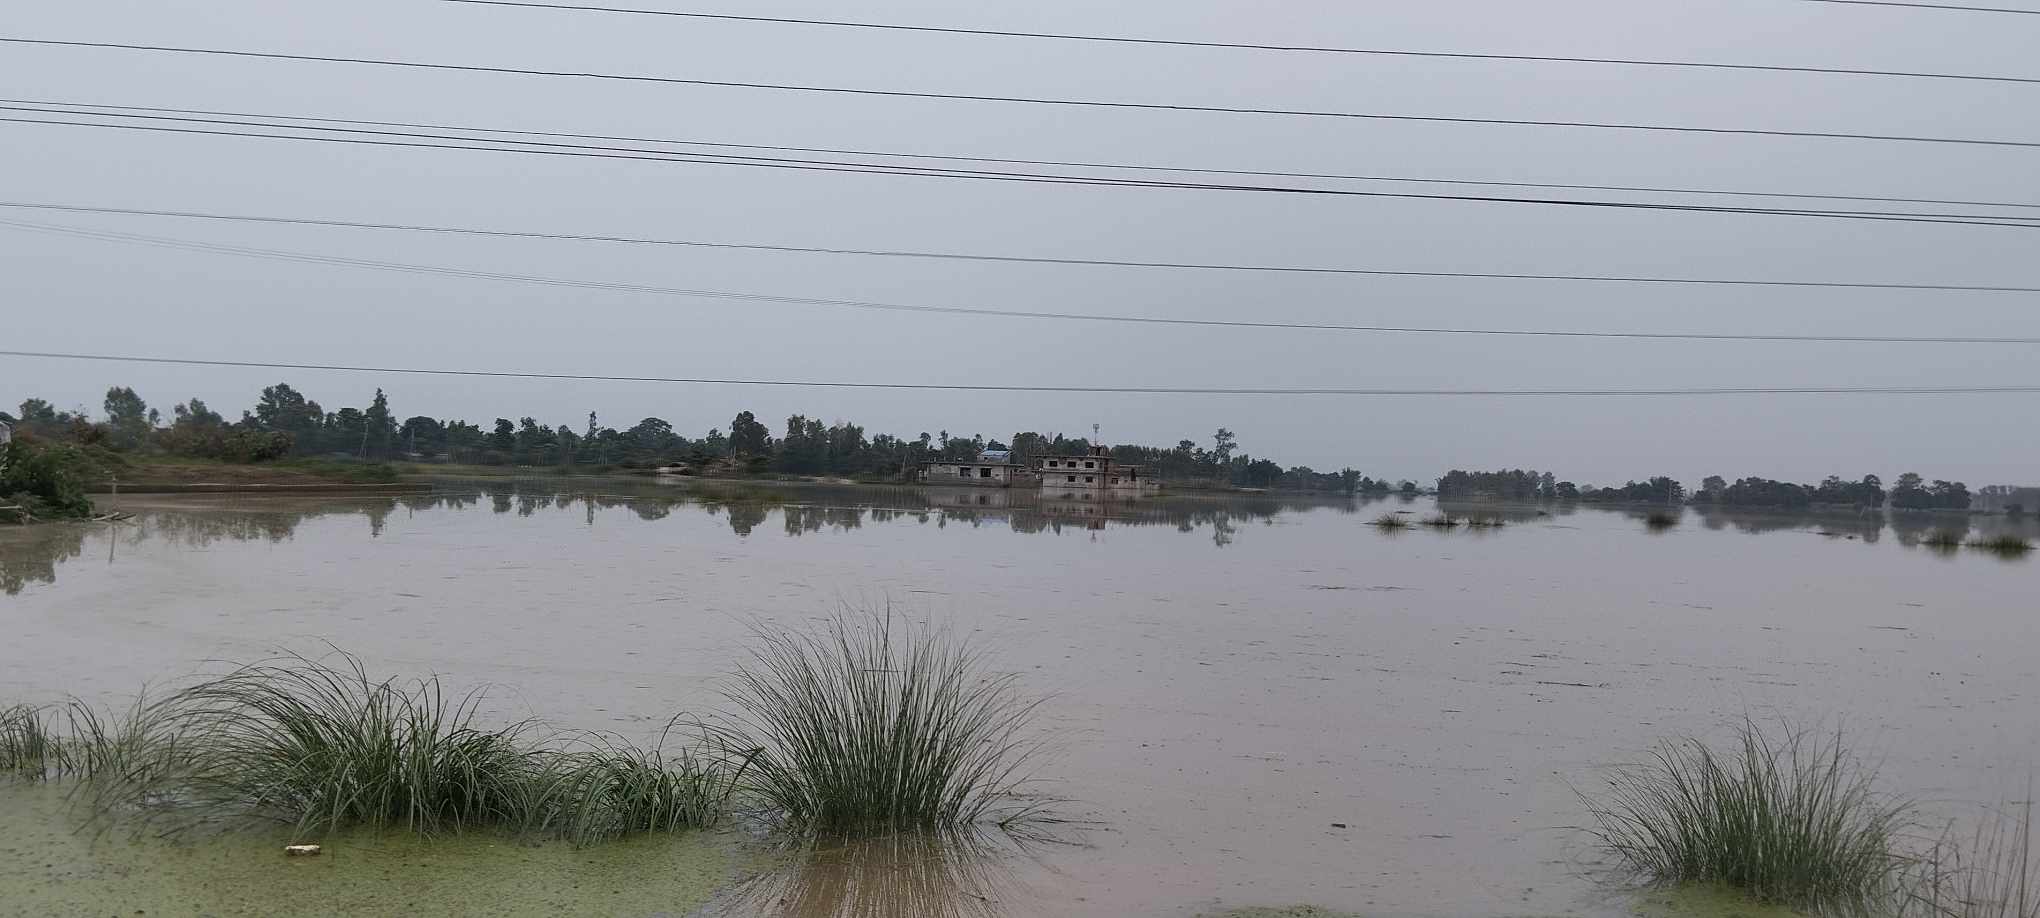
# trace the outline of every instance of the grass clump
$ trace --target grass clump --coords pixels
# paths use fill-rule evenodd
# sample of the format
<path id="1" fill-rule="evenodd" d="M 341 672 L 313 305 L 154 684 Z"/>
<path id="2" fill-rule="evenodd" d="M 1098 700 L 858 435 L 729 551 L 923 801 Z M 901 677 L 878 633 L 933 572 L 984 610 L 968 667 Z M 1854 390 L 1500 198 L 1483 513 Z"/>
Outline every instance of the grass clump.
<path id="1" fill-rule="evenodd" d="M 1746 720 L 1725 753 L 1696 740 L 1669 742 L 1656 749 L 1646 763 L 1619 771 L 1603 797 L 1582 797 L 1597 824 L 1596 835 L 1604 848 L 1653 883 L 1719 885 L 1763 902 L 1823 914 L 1871 914 L 1891 902 L 1908 862 L 1894 848 L 1910 813 L 1909 803 L 1880 795 L 1872 787 L 1874 772 L 1858 763 L 1838 732 L 1831 737 L 1789 730 L 1778 740 Z"/>
<path id="2" fill-rule="evenodd" d="M 431 835 L 483 829 L 563 838 L 581 845 L 643 832 L 678 831 L 711 825 L 723 816 L 743 765 L 736 757 L 664 753 L 666 735 L 650 750 L 607 736 L 554 734 L 543 743 L 530 740 L 540 726 L 528 720 L 494 728 L 478 723 L 479 691 L 453 697 L 435 679 L 374 679 L 358 659 L 341 653 L 338 665 L 293 655 L 207 679 L 153 701 L 138 701 L 124 716 L 103 715 L 78 701 L 48 708 L 15 707 L 0 711 L 0 770 L 30 779 L 75 778 L 96 818 L 134 816 L 178 832 L 202 825 L 266 821 L 289 824 L 298 838 L 360 828 Z"/>
<path id="3" fill-rule="evenodd" d="M 672 757 L 664 750 L 677 719 L 668 723 L 658 742 L 647 749 L 613 736 L 593 735 L 579 741 L 581 748 L 549 758 L 535 780 L 534 819 L 547 830 L 581 846 L 640 833 L 680 831 L 715 824 L 727 810 L 732 794 L 748 763 L 748 756 L 701 756 L 685 750 Z"/>
<path id="4" fill-rule="evenodd" d="M 0 772 L 32 780 L 42 780 L 48 777 L 50 763 L 59 756 L 46 709 L 27 705 L 14 705 L 0 710 Z"/>
<path id="5" fill-rule="evenodd" d="M 1412 524 L 1403 516 L 1393 513 L 1379 515 L 1369 525 L 1386 530 L 1405 530 L 1411 528 Z"/>
<path id="6" fill-rule="evenodd" d="M 1038 807 L 1024 802 L 1019 788 L 1042 745 L 1030 737 L 1029 723 L 1040 702 L 1020 695 L 1014 676 L 988 673 L 979 651 L 941 631 L 920 629 L 893 618 L 890 611 L 855 622 L 842 615 L 813 631 L 761 630 L 749 661 L 738 668 L 728 698 L 734 707 L 727 744 L 751 755 L 745 789 L 783 817 L 786 827 L 799 834 L 855 836 L 962 829 L 988 821 L 1005 827 L 1043 817 Z"/>
<path id="7" fill-rule="evenodd" d="M 1997 536 L 1974 540 L 1967 543 L 1969 547 L 1984 550 L 2004 557 L 2018 557 L 2032 552 L 2035 548 L 2031 541 L 2015 534 L 2003 534 Z"/>
<path id="8" fill-rule="evenodd" d="M 1426 518 L 1421 521 L 1423 525 L 1430 527 L 1448 529 L 1461 525 L 1461 521 L 1447 514 L 1440 513 Z"/>
<path id="9" fill-rule="evenodd" d="M 250 665 L 177 694 L 174 715 L 196 739 L 177 796 L 210 812 L 270 816 L 294 823 L 299 835 L 353 827 L 398 828 L 427 834 L 490 825 L 520 825 L 529 814 L 530 778 L 540 766 L 531 750 L 519 742 L 529 724 L 487 730 L 474 724 L 479 693 L 450 698 L 435 677 L 407 682 L 371 679 L 360 661 L 348 656 L 338 667 L 301 657 L 289 657 L 276 664 Z"/>

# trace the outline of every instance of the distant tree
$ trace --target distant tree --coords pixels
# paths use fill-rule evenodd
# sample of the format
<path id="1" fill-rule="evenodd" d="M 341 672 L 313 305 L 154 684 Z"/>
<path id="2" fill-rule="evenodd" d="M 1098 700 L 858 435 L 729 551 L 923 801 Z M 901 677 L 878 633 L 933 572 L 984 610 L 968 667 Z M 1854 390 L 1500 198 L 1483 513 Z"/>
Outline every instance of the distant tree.
<path id="1" fill-rule="evenodd" d="M 489 435 L 488 444 L 489 448 L 506 454 L 512 452 L 516 445 L 516 425 L 511 421 L 505 418 L 496 418 L 494 424 L 493 432 Z"/>
<path id="2" fill-rule="evenodd" d="M 1572 481 L 1560 481 L 1555 484 L 1554 491 L 1554 497 L 1559 500 L 1577 500 L 1581 497 L 1579 487 Z"/>
<path id="3" fill-rule="evenodd" d="M 1237 447 L 1237 440 L 1235 434 L 1228 429 L 1220 427 L 1214 435 L 1214 446 L 1211 455 L 1218 464 L 1223 465 L 1229 462 Z"/>
<path id="4" fill-rule="evenodd" d="M 364 412 L 365 430 L 372 455 L 387 456 L 397 427 L 383 390 L 378 386 L 370 407 Z"/>
<path id="5" fill-rule="evenodd" d="M 1340 490 L 1349 495 L 1358 491 L 1362 476 L 1358 470 L 1349 467 L 1341 469 L 1338 474 L 1340 482 Z"/>
<path id="6" fill-rule="evenodd" d="M 112 387 L 107 390 L 103 404 L 113 444 L 123 448 L 132 448 L 141 444 L 147 437 L 152 425 L 148 418 L 148 406 L 131 387 Z"/>
<path id="7" fill-rule="evenodd" d="M 59 421 L 59 413 L 48 401 L 38 398 L 28 398 L 20 403 L 18 421 L 25 426 L 56 425 Z"/>
<path id="8" fill-rule="evenodd" d="M 405 421 L 398 429 L 396 436 L 404 451 L 429 455 L 441 453 L 448 447 L 447 427 L 436 419 L 424 416 L 413 416 Z"/>
<path id="9" fill-rule="evenodd" d="M 729 438 L 729 450 L 732 455 L 741 456 L 765 456 L 769 454 L 771 447 L 769 430 L 749 411 L 742 411 L 733 418 Z"/>
<path id="10" fill-rule="evenodd" d="M 1933 507 L 1933 500 L 1924 485 L 1924 481 L 1918 473 L 1908 472 L 1899 476 L 1889 494 L 1889 501 L 1892 507 L 1898 509 L 1927 509 Z"/>
<path id="11" fill-rule="evenodd" d="M 1414 495 L 1418 493 L 1418 486 L 1414 481 L 1408 480 L 1402 480 L 1398 487 L 1398 491 L 1405 495 Z"/>
<path id="12" fill-rule="evenodd" d="M 189 424 L 198 427 L 216 427 L 225 425 L 225 418 L 220 414 L 213 411 L 201 400 L 195 397 L 173 406 L 173 426 Z"/>
<path id="13" fill-rule="evenodd" d="M 1243 471 L 1243 477 L 1246 484 L 1252 487 L 1270 487 L 1282 476 L 1283 470 L 1279 464 L 1265 459 L 1255 459 L 1249 461 Z"/>
<path id="14" fill-rule="evenodd" d="M 317 403 L 309 400 L 286 383 L 280 383 L 263 389 L 251 415 L 254 425 L 265 430 L 292 433 L 297 439 L 297 446 L 308 450 L 315 448 L 312 438 L 320 431 L 324 417 L 323 411 Z"/>

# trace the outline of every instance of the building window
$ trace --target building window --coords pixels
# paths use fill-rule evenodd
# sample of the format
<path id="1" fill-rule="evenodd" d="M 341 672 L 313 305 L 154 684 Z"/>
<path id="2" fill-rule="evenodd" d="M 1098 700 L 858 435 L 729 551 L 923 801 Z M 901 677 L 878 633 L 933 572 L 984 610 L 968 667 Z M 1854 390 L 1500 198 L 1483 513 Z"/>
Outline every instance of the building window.
<path id="1" fill-rule="evenodd" d="M 993 477 L 993 471 L 990 467 L 986 467 L 979 470 L 980 478 L 988 479 Z"/>
<path id="2" fill-rule="evenodd" d="M 959 477 L 963 477 L 965 478 L 969 477 L 971 471 L 969 467 L 959 467 Z"/>
<path id="3" fill-rule="evenodd" d="M 1074 483 L 1076 480 L 1076 476 L 1071 475 L 1066 477 L 1067 482 Z"/>
<path id="4" fill-rule="evenodd" d="M 1120 477 L 1114 476 L 1110 478 L 1110 484 L 1116 485 L 1120 483 Z"/>
<path id="5" fill-rule="evenodd" d="M 1093 461 L 1086 460 L 1083 466 L 1088 469 L 1096 467 Z"/>
<path id="6" fill-rule="evenodd" d="M 1094 483 L 1094 477 L 1092 476 L 1084 476 L 1084 483 Z"/>
<path id="7" fill-rule="evenodd" d="M 1128 469 L 1128 476 L 1130 481 L 1137 481 L 1137 469 Z"/>

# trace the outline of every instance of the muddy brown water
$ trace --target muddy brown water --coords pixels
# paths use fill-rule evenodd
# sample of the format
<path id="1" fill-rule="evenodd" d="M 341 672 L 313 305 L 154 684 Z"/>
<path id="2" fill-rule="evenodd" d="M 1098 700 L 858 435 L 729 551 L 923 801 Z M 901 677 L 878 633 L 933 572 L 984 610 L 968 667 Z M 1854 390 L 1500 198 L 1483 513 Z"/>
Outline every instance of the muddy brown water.
<path id="1" fill-rule="evenodd" d="M 129 526 L 44 526 L 0 533 L 0 701 L 46 701 L 68 692 L 109 703 L 221 660 L 337 645 L 384 673 L 441 674 L 455 687 L 491 684 L 490 713 L 649 736 L 677 711 L 707 711 L 752 622 L 818 622 L 842 604 L 881 606 L 968 632 L 1049 701 L 1042 710 L 1061 751 L 1041 772 L 1089 825 L 1076 843 L 994 852 L 984 859 L 893 850 L 810 853 L 806 872 L 767 874 L 725 892 L 714 914 L 927 914 L 1042 915 L 1189 916 L 1241 907 L 1306 903 L 1369 915 L 1506 916 L 1627 914 L 1584 836 L 1576 790 L 1666 735 L 1713 732 L 1746 714 L 1843 725 L 1882 763 L 1882 781 L 1942 813 L 2020 793 L 2040 754 L 2040 563 L 1923 547 L 1925 534 L 1956 526 L 1977 537 L 2022 524 L 1956 518 L 1686 514 L 1670 531 L 1650 532 L 1638 511 L 1447 507 L 1509 518 L 1504 528 L 1382 532 L 1368 523 L 1383 512 L 1436 513 L 1433 502 L 1196 497 L 1110 502 L 1015 492 L 758 486 L 745 488 L 524 481 L 447 485 L 441 494 L 391 497 L 125 498 Z M 0 857 L 41 857 L 22 843 Z"/>

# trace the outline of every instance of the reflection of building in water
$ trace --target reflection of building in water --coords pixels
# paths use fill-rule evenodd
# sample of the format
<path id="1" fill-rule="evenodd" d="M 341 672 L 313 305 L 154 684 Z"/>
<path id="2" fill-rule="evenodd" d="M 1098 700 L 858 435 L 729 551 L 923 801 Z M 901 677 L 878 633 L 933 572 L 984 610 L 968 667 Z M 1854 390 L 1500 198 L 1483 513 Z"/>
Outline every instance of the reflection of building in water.
<path id="1" fill-rule="evenodd" d="M 1008 491 L 976 491 L 974 492 L 935 492 L 927 495 L 928 501 L 932 504 L 943 507 L 995 508 L 1003 509 L 1012 506 L 1012 499 Z"/>
<path id="2" fill-rule="evenodd" d="M 1024 478 L 1026 472 L 1023 467 L 1006 461 L 992 461 L 988 452 L 977 461 L 967 462 L 945 460 L 923 462 L 918 473 L 920 482 L 932 485 L 1010 488 L 1017 478 Z"/>
<path id="3" fill-rule="evenodd" d="M 1036 460 L 1035 471 L 1044 490 L 1077 490 L 1137 492 L 1158 489 L 1158 483 L 1138 465 L 1124 463 L 1112 457 L 1108 448 L 1093 446 L 1082 456 L 1057 456 L 1043 457 Z"/>

